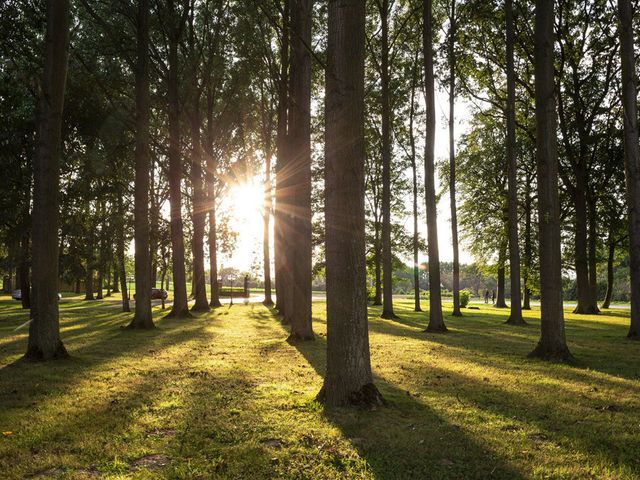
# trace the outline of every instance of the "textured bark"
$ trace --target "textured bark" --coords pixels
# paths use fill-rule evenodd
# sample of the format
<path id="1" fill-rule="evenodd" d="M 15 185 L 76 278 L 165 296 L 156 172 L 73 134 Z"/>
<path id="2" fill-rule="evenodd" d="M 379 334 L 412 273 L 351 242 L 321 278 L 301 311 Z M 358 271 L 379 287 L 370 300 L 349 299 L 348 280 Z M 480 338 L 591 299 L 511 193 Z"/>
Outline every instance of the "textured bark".
<path id="1" fill-rule="evenodd" d="M 113 273 L 113 277 L 111 286 L 112 290 L 112 293 L 120 293 L 119 278 L 119 270 L 115 264 L 114 266 Z"/>
<path id="2" fill-rule="evenodd" d="M 494 306 L 497 308 L 508 308 L 506 303 L 505 288 L 505 268 L 506 246 L 500 248 L 501 250 L 499 256 L 499 263 L 497 275 L 497 291 L 496 298 Z"/>
<path id="3" fill-rule="evenodd" d="M 560 225 L 558 184 L 557 123 L 555 97 L 553 44 L 554 40 L 554 0 L 536 0 L 535 27 L 535 93 L 536 115 L 536 152 L 539 216 L 541 311 L 541 333 L 540 340 L 530 356 L 559 361 L 571 360 L 571 355 L 566 344 L 563 311 L 561 268 Z"/>
<path id="4" fill-rule="evenodd" d="M 393 271 L 391 233 L 391 159 L 392 155 L 391 138 L 391 130 L 392 126 L 390 102 L 389 81 L 390 74 L 389 69 L 389 0 L 378 1 L 381 24 L 381 55 L 380 68 L 382 116 L 381 118 L 382 150 L 382 238 L 383 308 L 381 317 L 389 319 L 397 318 L 393 308 Z"/>
<path id="5" fill-rule="evenodd" d="M 116 255 L 117 269 L 119 273 L 120 285 L 120 289 L 122 293 L 122 312 L 130 312 L 129 298 L 129 294 L 127 286 L 127 277 L 125 263 L 125 242 L 124 219 L 125 212 L 122 197 L 120 194 L 117 201 L 118 203 L 118 226 L 116 250 Z"/>
<path id="6" fill-rule="evenodd" d="M 276 298 L 276 308 L 282 316 L 283 321 L 286 321 L 286 297 L 288 292 L 287 281 L 286 240 L 286 224 L 284 208 L 284 200 L 286 181 L 286 147 L 288 108 L 289 51 L 289 0 L 284 0 L 283 10 L 281 47 L 280 56 L 280 76 L 278 86 L 278 104 L 276 149 L 277 161 L 275 171 L 276 177 L 274 219 L 274 255 Z"/>
<path id="7" fill-rule="evenodd" d="M 150 101 L 149 76 L 149 0 L 139 0 L 137 18 L 137 62 L 135 70 L 136 86 L 136 135 L 135 158 L 134 213 L 135 265 L 135 284 L 136 290 L 135 315 L 128 328 L 137 329 L 154 329 L 151 310 L 151 262 L 149 244 L 149 194 L 150 172 L 149 133 Z"/>
<path id="8" fill-rule="evenodd" d="M 308 47 L 311 43 L 312 14 L 313 0 L 293 0 L 291 7 L 291 82 L 290 86 L 291 98 L 289 113 L 289 182 L 291 193 L 291 200 L 288 205 L 291 221 L 291 241 L 288 247 L 290 252 L 291 286 L 291 309 L 288 313 L 291 326 L 290 340 L 310 340 L 314 338 L 311 315 L 312 246 L 311 221 L 311 156 L 310 133 L 311 73 L 311 57 Z"/>
<path id="9" fill-rule="evenodd" d="M 382 403 L 382 399 L 374 385 L 371 371 L 368 332 L 366 282 L 364 188 L 365 173 L 364 116 L 364 89 L 365 3 L 359 0 L 329 0 L 328 5 L 328 36 L 325 111 L 325 196 L 327 295 L 327 367 L 323 386 L 318 395 L 318 400 L 332 406 L 355 404 L 373 405 Z"/>
<path id="10" fill-rule="evenodd" d="M 206 283 L 204 261 L 204 238 L 206 218 L 206 213 L 203 168 L 203 159 L 201 141 L 201 118 L 200 107 L 201 91 L 198 84 L 198 66 L 199 58 L 195 42 L 194 21 L 193 12 L 190 18 L 189 48 L 191 53 L 190 78 L 190 104 L 189 119 L 191 147 L 191 179 L 193 195 L 192 212 L 193 233 L 192 238 L 194 297 L 195 301 L 191 311 L 206 312 L 210 310 L 206 292 Z M 196 8 L 192 2 L 191 9 Z"/>
<path id="11" fill-rule="evenodd" d="M 588 197 L 588 215 L 589 227 L 588 246 L 589 268 L 589 282 L 590 304 L 590 309 L 595 313 L 600 313 L 597 303 L 598 296 L 597 293 L 597 245 L 598 241 L 597 226 L 597 213 L 596 200 L 593 194 L 589 192 Z"/>
<path id="12" fill-rule="evenodd" d="M 416 148 L 414 130 L 415 104 L 415 95 L 418 87 L 417 83 L 418 67 L 419 63 L 418 52 L 416 52 L 416 58 L 414 59 L 412 84 L 410 102 L 409 131 L 412 177 L 413 212 L 413 272 L 414 294 L 414 311 L 418 312 L 422 311 L 420 301 L 419 268 L 418 260 L 419 250 L 418 215 L 418 184 L 416 154 Z"/>
<path id="13" fill-rule="evenodd" d="M 377 219 L 375 222 L 374 257 L 375 267 L 375 283 L 374 287 L 375 289 L 373 305 L 378 306 L 382 305 L 382 255 L 381 230 L 381 224 Z"/>
<path id="14" fill-rule="evenodd" d="M 594 308 L 595 304 L 592 302 L 589 284 L 588 253 L 588 244 L 587 205 L 586 201 L 587 179 L 586 165 L 582 159 L 574 165 L 574 172 L 576 179 L 575 189 L 573 191 L 573 196 L 575 207 L 575 230 L 574 235 L 575 263 L 577 290 L 577 305 L 573 313 L 582 314 L 592 314 L 597 312 Z"/>
<path id="15" fill-rule="evenodd" d="M 427 221 L 430 301 L 428 332 L 443 332 L 447 330 L 443 319 L 440 283 L 440 268 L 437 223 L 437 208 L 435 190 L 434 154 L 435 138 L 435 83 L 433 67 L 433 23 L 432 0 L 425 0 L 423 4 L 423 50 L 425 69 L 425 84 L 427 117 L 426 122 L 426 139 L 424 164 L 425 172 L 425 190 Z"/>
<path id="16" fill-rule="evenodd" d="M 21 305 L 23 309 L 31 309 L 31 288 L 30 277 L 29 254 L 29 247 L 30 241 L 29 230 L 25 230 L 21 238 L 20 253 L 20 262 L 19 267 L 20 275 Z"/>
<path id="17" fill-rule="evenodd" d="M 459 252 L 458 228 L 456 198 L 456 168 L 455 145 L 454 129 L 455 115 L 455 71 L 456 67 L 455 42 L 457 24 L 456 19 L 456 0 L 451 0 L 451 9 L 449 19 L 450 23 L 449 32 L 448 52 L 449 60 L 449 182 L 450 205 L 451 219 L 452 240 L 453 260 L 453 276 L 452 280 L 453 300 L 453 316 L 462 316 L 460 308 L 460 275 Z"/>
<path id="18" fill-rule="evenodd" d="M 634 33 L 632 25 L 632 9 L 630 0 L 618 0 L 618 5 L 620 24 L 622 75 L 622 99 L 624 111 L 624 147 L 629 227 L 630 282 L 631 286 L 631 316 L 630 329 L 628 334 L 629 338 L 640 340 L 640 149 L 638 139 L 637 99 L 637 90 L 635 70 L 634 43 Z"/>
<path id="19" fill-rule="evenodd" d="M 88 230 L 87 241 L 86 263 L 85 276 L 85 300 L 94 300 L 94 254 L 94 235 L 92 230 Z"/>
<path id="20" fill-rule="evenodd" d="M 46 360 L 68 356 L 60 337 L 59 329 L 58 292 L 58 261 L 59 257 L 58 234 L 59 212 L 59 177 L 60 169 L 62 117 L 66 79 L 69 42 L 69 0 L 48 0 L 46 4 L 47 12 L 47 26 L 44 44 L 44 68 L 39 110 L 37 148 L 34 163 L 34 201 L 32 217 L 32 249 L 33 295 L 27 352 L 25 358 L 31 360 Z"/>
<path id="21" fill-rule="evenodd" d="M 210 87 L 207 92 L 207 140 L 206 144 L 207 156 L 207 172 L 206 176 L 208 203 L 208 218 L 209 226 L 208 239 L 209 257 L 211 299 L 209 305 L 213 308 L 221 307 L 218 279 L 217 254 L 217 230 L 216 207 L 217 169 L 218 163 L 213 151 L 214 133 L 214 124 L 213 111 L 214 101 L 212 89 Z"/>
<path id="22" fill-rule="evenodd" d="M 525 187 L 525 236 L 524 255 L 523 284 L 524 288 L 523 305 L 522 310 L 531 310 L 530 300 L 531 290 L 529 287 L 530 278 L 530 274 L 532 267 L 532 252 L 531 229 L 531 213 L 532 208 L 531 193 L 531 186 L 529 181 Z"/>
<path id="23" fill-rule="evenodd" d="M 511 302 L 510 307 L 510 315 L 506 323 L 514 325 L 522 325 L 526 323 L 522 317 L 520 273 L 520 255 L 518 234 L 517 187 L 517 160 L 516 137 L 515 100 L 515 81 L 514 58 L 515 31 L 513 13 L 513 0 L 505 0 L 506 36 L 507 94 L 507 106 L 506 110 L 507 124 L 506 147 L 508 191 L 508 239 L 509 255 Z"/>
<path id="24" fill-rule="evenodd" d="M 178 45 L 181 37 L 182 25 L 178 24 L 169 30 L 169 43 L 167 89 L 169 142 L 168 150 L 169 170 L 169 186 L 170 223 L 173 287 L 173 305 L 168 316 L 178 318 L 190 318 L 186 286 L 185 257 L 184 236 L 182 214 L 182 196 L 181 185 L 183 173 L 183 167 L 180 144 L 181 139 L 178 73 Z M 178 17 L 173 7 L 175 2 L 170 1 L 169 6 L 173 17 Z"/>
<path id="25" fill-rule="evenodd" d="M 613 233 L 610 231 L 607 244 L 608 244 L 607 271 L 607 288 L 605 298 L 602 305 L 602 309 L 608 309 L 610 306 L 613 294 L 614 278 L 614 267 L 613 269 L 615 254 L 615 241 L 613 237 Z"/>
<path id="26" fill-rule="evenodd" d="M 263 304 L 266 306 L 273 306 L 272 296 L 271 277 L 270 240 L 270 221 L 272 205 L 271 180 L 271 152 L 267 156 L 265 166 L 265 184 L 264 188 L 265 202 L 263 209 L 263 262 L 264 284 L 264 297 Z M 271 134 L 269 131 L 269 139 Z"/>

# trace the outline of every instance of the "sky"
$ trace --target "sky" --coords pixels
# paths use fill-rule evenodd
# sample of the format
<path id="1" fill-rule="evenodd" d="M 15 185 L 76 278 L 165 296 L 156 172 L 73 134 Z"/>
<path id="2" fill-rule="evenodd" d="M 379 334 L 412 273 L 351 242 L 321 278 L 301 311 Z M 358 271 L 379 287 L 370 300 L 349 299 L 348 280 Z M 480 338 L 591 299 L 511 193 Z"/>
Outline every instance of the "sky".
<path id="1" fill-rule="evenodd" d="M 239 233 L 234 253 L 230 255 L 220 255 L 220 267 L 234 267 L 244 271 L 250 271 L 253 265 L 261 265 L 262 251 L 262 218 L 256 207 L 262 204 L 262 188 L 258 179 L 254 179 L 245 184 L 238 185 L 231 188 L 228 197 L 224 199 L 221 207 L 227 211 L 232 219 L 230 226 Z M 436 160 L 449 158 L 448 105 L 448 96 L 442 92 L 436 92 L 436 131 L 435 154 Z M 449 198 L 448 193 L 443 195 L 438 205 L 438 228 L 440 260 L 445 261 L 453 261 L 451 234 Z M 470 114 L 470 106 L 461 101 L 456 101 L 456 123 L 455 130 L 456 142 L 466 131 Z M 461 243 L 460 248 L 460 263 L 469 263 L 474 260 Z M 424 215 L 419 224 L 420 235 L 426 239 L 426 222 Z M 412 218 L 406 217 L 405 222 L 407 230 L 411 231 L 412 225 Z M 420 258 L 426 260 L 426 252 L 421 252 Z M 407 198 L 410 199 L 410 192 L 407 192 Z M 421 209 L 424 213 L 424 204 Z M 406 263 L 411 263 L 409 258 Z"/>

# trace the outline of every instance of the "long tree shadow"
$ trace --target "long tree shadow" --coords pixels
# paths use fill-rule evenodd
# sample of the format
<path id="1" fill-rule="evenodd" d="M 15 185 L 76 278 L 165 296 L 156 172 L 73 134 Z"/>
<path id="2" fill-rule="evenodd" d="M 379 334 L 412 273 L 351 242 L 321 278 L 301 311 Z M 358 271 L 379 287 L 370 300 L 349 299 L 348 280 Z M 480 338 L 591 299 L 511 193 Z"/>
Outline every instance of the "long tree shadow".
<path id="1" fill-rule="evenodd" d="M 341 429 L 345 436 L 351 440 L 361 456 L 365 458 L 377 478 L 497 478 L 514 479 L 525 478 L 507 460 L 499 457 L 491 449 L 486 449 L 457 426 L 450 423 L 427 405 L 397 386 L 374 374 L 374 381 L 390 405 L 378 411 L 359 411 L 351 409 L 325 409 L 325 417 L 332 423 Z M 320 376 L 324 376 L 326 357 L 326 339 L 320 336 L 316 342 L 298 343 L 294 345 Z M 397 426 L 402 425 L 400 435 Z M 483 459 L 483 463 L 477 463 L 479 458 Z"/>

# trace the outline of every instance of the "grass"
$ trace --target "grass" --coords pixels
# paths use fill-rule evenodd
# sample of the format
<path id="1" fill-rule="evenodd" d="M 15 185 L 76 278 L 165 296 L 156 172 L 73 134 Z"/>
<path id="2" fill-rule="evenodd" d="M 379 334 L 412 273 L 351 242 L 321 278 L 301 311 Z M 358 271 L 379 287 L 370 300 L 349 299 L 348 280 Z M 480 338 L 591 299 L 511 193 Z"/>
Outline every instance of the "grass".
<path id="1" fill-rule="evenodd" d="M 16 302 L 0 297 L 0 478 L 4 479 L 37 478 L 179 479 L 360 478 L 634 479 L 640 478 L 640 345 L 625 339 L 628 311 L 612 311 L 599 316 L 577 316 L 567 313 L 567 334 L 577 365 L 554 365 L 525 358 L 539 337 L 539 311 L 526 312 L 529 327 L 504 326 L 508 311 L 481 306 L 479 310 L 466 310 L 463 318 L 446 318 L 450 331 L 447 335 L 424 334 L 426 315 L 411 312 L 412 301 L 396 301 L 397 321 L 380 319 L 377 308 L 370 311 L 371 351 L 375 380 L 390 406 L 371 411 L 344 409 L 326 410 L 313 400 L 322 383 L 326 342 L 323 302 L 314 303 L 316 341 L 297 345 L 286 344 L 287 332 L 270 310 L 258 304 L 226 306 L 189 321 L 164 319 L 156 308 L 157 330 L 150 332 L 120 330 L 129 317 L 97 302 L 65 301 L 61 307 L 62 337 L 72 358 L 49 364 L 17 363 L 26 346 L 26 329 L 13 330 L 29 318 Z"/>

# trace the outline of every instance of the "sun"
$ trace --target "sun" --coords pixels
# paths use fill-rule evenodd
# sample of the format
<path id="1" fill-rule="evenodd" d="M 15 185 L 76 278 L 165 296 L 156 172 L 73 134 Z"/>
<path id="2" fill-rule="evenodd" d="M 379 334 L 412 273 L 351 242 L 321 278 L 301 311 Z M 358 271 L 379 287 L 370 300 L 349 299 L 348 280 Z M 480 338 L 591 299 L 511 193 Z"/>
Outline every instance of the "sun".
<path id="1" fill-rule="evenodd" d="M 263 232 L 264 187 L 259 177 L 255 176 L 241 183 L 232 185 L 226 193 L 220 206 L 228 216 L 231 229 L 238 233 L 236 244 L 233 254 L 227 259 L 228 265 L 243 270 L 249 270 L 257 251 L 261 252 Z"/>

